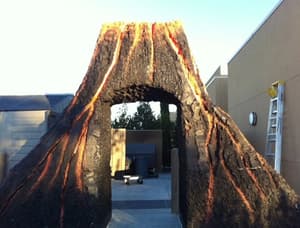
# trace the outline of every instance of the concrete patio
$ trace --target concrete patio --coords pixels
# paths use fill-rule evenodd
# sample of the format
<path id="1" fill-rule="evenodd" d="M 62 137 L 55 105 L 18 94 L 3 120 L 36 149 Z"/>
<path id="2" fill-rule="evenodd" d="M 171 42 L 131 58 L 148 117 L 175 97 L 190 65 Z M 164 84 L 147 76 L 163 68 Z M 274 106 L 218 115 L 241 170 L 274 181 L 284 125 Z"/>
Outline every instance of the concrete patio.
<path id="1" fill-rule="evenodd" d="M 107 228 L 141 228 L 139 227 L 148 228 L 152 227 L 159 228 L 164 228 L 168 227 L 181 228 L 180 220 L 177 214 L 172 214 L 170 209 L 171 201 L 170 203 L 171 195 L 171 174 L 160 174 L 158 178 L 154 178 L 144 179 L 144 184 L 135 184 L 127 185 L 122 181 L 112 179 L 112 218 Z"/>

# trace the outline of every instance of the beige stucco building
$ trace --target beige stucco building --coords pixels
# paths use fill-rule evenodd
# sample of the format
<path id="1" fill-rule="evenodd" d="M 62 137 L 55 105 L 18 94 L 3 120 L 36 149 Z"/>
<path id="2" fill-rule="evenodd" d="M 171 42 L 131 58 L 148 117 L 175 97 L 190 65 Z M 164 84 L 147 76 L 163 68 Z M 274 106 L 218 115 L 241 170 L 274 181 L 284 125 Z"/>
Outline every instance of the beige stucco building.
<path id="1" fill-rule="evenodd" d="M 213 103 L 221 107 L 223 110 L 228 111 L 228 75 L 221 72 L 221 66 L 218 68 L 207 82 L 206 84 L 207 92 L 209 93 L 211 100 L 212 98 Z"/>
<path id="2" fill-rule="evenodd" d="M 253 34 L 250 38 L 233 57 L 228 64 L 228 111 L 249 140 L 260 153 L 265 153 L 268 114 L 270 97 L 267 92 L 272 83 L 278 80 L 284 80 L 285 84 L 284 114 L 283 117 L 283 140 L 281 166 L 281 173 L 295 190 L 300 194 L 300 178 L 298 174 L 300 173 L 300 106 L 298 102 L 300 98 L 300 48 L 299 44 L 300 36 L 300 1 L 296 0 L 283 0 L 271 14 Z M 256 112 L 257 116 L 257 124 L 253 126 L 249 124 L 248 117 L 250 112 Z M 208 87 L 209 94 L 214 97 L 216 92 L 211 83 Z"/>

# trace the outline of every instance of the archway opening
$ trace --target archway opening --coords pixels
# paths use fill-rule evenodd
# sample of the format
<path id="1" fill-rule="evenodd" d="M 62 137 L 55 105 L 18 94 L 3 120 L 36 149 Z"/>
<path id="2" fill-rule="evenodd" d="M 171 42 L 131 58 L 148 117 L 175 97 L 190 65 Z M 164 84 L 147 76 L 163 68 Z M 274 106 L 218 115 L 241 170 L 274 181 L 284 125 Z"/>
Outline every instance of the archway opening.
<path id="1" fill-rule="evenodd" d="M 140 112 L 130 110 L 129 122 L 124 116 L 125 111 L 121 109 L 121 113 L 123 120 L 123 124 L 121 129 L 112 129 L 111 140 L 112 144 L 111 157 L 110 163 L 112 176 L 111 182 L 112 190 L 112 218 L 111 223 L 121 225 L 126 219 L 121 220 L 123 215 L 130 216 L 137 222 L 141 221 L 140 213 L 134 213 L 135 210 L 144 212 L 144 216 L 156 216 L 152 214 L 154 210 L 160 210 L 160 216 L 168 216 L 179 225 L 179 185 L 180 165 L 184 160 L 184 147 L 185 143 L 181 127 L 180 103 L 173 95 L 161 89 L 153 88 L 146 86 L 134 86 L 115 91 L 116 96 L 112 99 L 111 110 L 111 115 L 116 119 L 115 111 L 120 110 L 120 105 L 128 103 L 130 108 L 134 107 L 138 109 L 143 107 L 144 102 L 152 102 L 151 110 L 159 123 L 157 126 L 155 122 L 151 123 L 156 126 L 150 126 L 146 124 L 146 128 L 139 128 L 140 125 L 128 124 L 132 119 L 136 120 Z M 167 136 L 172 138 L 165 138 L 161 110 L 160 111 L 161 103 L 171 106 L 169 119 L 175 127 L 171 129 L 166 129 L 175 132 L 168 132 Z M 127 176 L 134 177 L 127 181 L 123 176 Z M 134 105 L 128 102 L 141 102 Z M 165 147 L 166 139 L 170 145 Z M 137 180 L 143 179 L 142 184 Z M 154 150 L 152 156 L 151 147 Z M 119 110 L 115 106 L 119 105 Z M 169 147 L 169 151 L 165 150 Z"/>

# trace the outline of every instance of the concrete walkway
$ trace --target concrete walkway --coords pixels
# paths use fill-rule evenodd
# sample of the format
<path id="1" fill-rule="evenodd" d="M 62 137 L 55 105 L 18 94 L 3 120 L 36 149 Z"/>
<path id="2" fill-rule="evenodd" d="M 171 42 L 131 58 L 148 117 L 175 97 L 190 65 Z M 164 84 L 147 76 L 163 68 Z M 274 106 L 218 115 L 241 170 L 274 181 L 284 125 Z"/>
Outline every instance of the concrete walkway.
<path id="1" fill-rule="evenodd" d="M 144 179 L 144 184 L 135 184 L 127 185 L 122 181 L 112 180 L 112 218 L 107 228 L 169 228 L 167 227 L 181 228 L 181 224 L 178 216 L 171 213 L 170 205 L 171 193 L 171 178 L 170 174 L 160 174 L 158 178 L 154 178 Z"/>

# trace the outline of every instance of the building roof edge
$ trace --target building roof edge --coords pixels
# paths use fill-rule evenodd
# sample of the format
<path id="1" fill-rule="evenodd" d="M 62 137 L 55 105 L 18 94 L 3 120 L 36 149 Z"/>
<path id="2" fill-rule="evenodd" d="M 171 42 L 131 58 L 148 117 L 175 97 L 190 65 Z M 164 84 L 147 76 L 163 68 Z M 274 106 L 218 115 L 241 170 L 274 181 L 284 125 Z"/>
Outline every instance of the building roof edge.
<path id="1" fill-rule="evenodd" d="M 272 16 L 279 8 L 282 4 L 283 4 L 284 0 L 282 0 L 278 2 L 271 11 L 257 27 L 254 31 L 238 50 L 231 58 L 228 62 L 228 64 L 232 62 L 233 60 L 242 50 L 250 41 L 262 28 L 268 21 Z"/>

